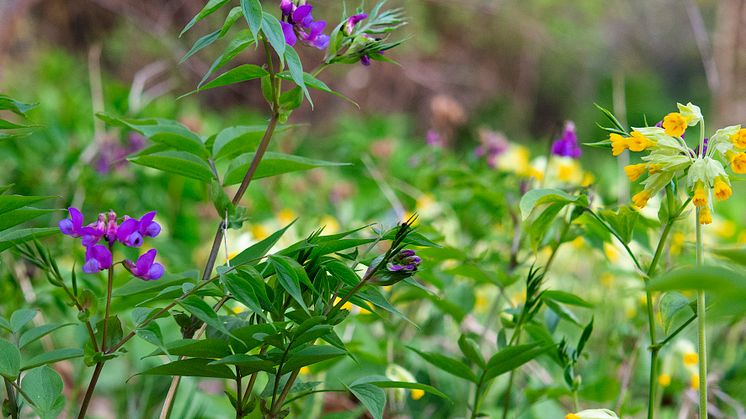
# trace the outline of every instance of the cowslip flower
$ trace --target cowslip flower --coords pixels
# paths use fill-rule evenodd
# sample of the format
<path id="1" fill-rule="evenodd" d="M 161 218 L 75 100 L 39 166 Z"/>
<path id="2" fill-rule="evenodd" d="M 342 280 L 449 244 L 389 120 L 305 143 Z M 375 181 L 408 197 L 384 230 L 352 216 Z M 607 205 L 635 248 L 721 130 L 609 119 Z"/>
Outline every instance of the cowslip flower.
<path id="1" fill-rule="evenodd" d="M 58 227 L 63 234 L 76 238 L 80 238 L 85 250 L 85 262 L 82 269 L 85 273 L 93 274 L 111 268 L 113 264 L 113 256 L 112 252 L 117 242 L 129 247 L 139 247 L 142 243 L 144 237 L 155 237 L 161 232 L 161 227 L 154 219 L 156 211 L 149 212 L 142 216 L 139 220 L 124 216 L 122 223 L 118 225 L 116 212 L 100 213 L 96 222 L 83 226 L 84 217 L 79 209 L 70 206 L 68 210 L 70 217 L 59 222 Z M 155 255 L 154 249 L 140 257 L 136 264 L 125 260 L 125 265 L 136 276 L 146 280 L 159 279 L 163 274 L 163 265 L 153 262 Z M 105 244 L 99 244 L 103 238 Z"/>
<path id="2" fill-rule="evenodd" d="M 312 14 L 313 7 L 309 4 L 305 4 L 298 6 L 291 1 L 287 0 L 283 0 L 280 5 L 282 16 L 281 24 L 286 43 L 291 46 L 295 45 L 299 38 L 304 43 L 315 48 L 322 50 L 326 49 L 329 43 L 329 36 L 323 33 L 327 23 L 322 20 L 314 21 Z"/>
<path id="3" fill-rule="evenodd" d="M 560 138 L 557 139 L 553 142 L 551 150 L 552 154 L 556 156 L 568 157 L 576 159 L 580 157 L 582 152 L 578 144 L 578 140 L 575 128 L 575 124 L 571 121 L 566 121 L 563 132 Z"/>
<path id="4" fill-rule="evenodd" d="M 610 136 L 613 156 L 617 156 L 627 149 L 633 152 L 649 151 L 642 159 L 644 163 L 628 165 L 624 168 L 626 176 L 633 182 L 645 176 L 642 182 L 644 189 L 631 198 L 636 207 L 643 208 L 651 198 L 673 180 L 685 174 L 687 187 L 692 197 L 692 202 L 699 210 L 699 224 L 708 224 L 712 223 L 713 197 L 719 201 L 726 200 L 732 196 L 731 182 L 725 168 L 729 164 L 734 173 L 746 173 L 746 130 L 742 130 L 740 125 L 731 126 L 717 130 L 715 134 L 704 141 L 702 150 L 690 148 L 683 139 L 684 132 L 689 127 L 703 123 L 703 118 L 699 107 L 690 103 L 686 105 L 677 104 L 679 112 L 669 113 L 658 126 L 635 128 L 628 138 L 612 132 Z"/>

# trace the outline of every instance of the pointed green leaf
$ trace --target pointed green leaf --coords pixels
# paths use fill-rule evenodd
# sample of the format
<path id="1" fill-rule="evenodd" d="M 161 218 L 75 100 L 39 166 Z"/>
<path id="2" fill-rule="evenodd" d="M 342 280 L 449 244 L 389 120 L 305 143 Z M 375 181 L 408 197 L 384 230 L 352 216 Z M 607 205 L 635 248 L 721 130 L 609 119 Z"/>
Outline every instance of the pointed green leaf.
<path id="1" fill-rule="evenodd" d="M 45 367 L 35 369 L 27 373 L 23 378 L 21 386 L 24 392 L 31 400 L 33 411 L 42 419 L 51 419 L 58 418 L 65 406 L 65 398 L 62 393 L 63 389 L 63 382 L 59 374 L 50 367 L 44 366 Z"/>
<path id="2" fill-rule="evenodd" d="M 326 167 L 343 166 L 348 164 L 320 160 L 310 159 L 298 156 L 272 152 L 266 152 L 257 169 L 253 179 L 270 177 L 292 172 L 308 170 L 319 167 Z M 225 175 L 223 184 L 227 186 L 241 183 L 254 157 L 254 152 L 244 154 L 234 159 L 231 163 Z"/>
<path id="3" fill-rule="evenodd" d="M 137 156 L 129 159 L 132 162 L 144 166 L 153 168 L 162 171 L 176 174 L 205 182 L 210 182 L 214 177 L 213 173 L 208 163 L 200 159 L 192 154 L 180 151 L 164 151 L 150 154 Z"/>
<path id="4" fill-rule="evenodd" d="M 191 28 L 198 22 L 216 11 L 230 0 L 209 0 L 206 5 L 202 8 L 198 14 L 193 17 L 190 21 L 184 28 L 179 35 L 180 37 Z"/>
<path id="5" fill-rule="evenodd" d="M 0 376 L 4 377 L 11 380 L 15 380 L 19 374 L 20 370 L 20 353 L 17 347 L 11 343 L 3 339 L 0 339 Z"/>
<path id="6" fill-rule="evenodd" d="M 191 358 L 187 359 L 175 361 L 149 369 L 139 374 L 144 375 L 188 376 L 197 377 L 206 377 L 217 378 L 234 379 L 235 375 L 227 365 L 211 365 L 212 359 Z"/>
<path id="7" fill-rule="evenodd" d="M 263 11 L 259 0 L 241 0 L 240 3 L 243 11 L 243 15 L 255 39 L 258 39 L 257 36 L 262 27 Z"/>
<path id="8" fill-rule="evenodd" d="M 43 353 L 32 358 L 22 363 L 21 370 L 23 371 L 38 367 L 38 366 L 51 364 L 65 360 L 83 357 L 84 354 L 82 350 L 77 348 L 66 348 L 64 349 L 58 349 Z"/>

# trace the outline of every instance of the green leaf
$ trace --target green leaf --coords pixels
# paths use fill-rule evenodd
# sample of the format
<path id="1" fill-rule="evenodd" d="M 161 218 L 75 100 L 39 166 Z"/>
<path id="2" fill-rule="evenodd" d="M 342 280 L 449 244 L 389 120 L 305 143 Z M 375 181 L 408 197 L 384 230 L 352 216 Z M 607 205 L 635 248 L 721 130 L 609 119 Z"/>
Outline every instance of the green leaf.
<path id="1" fill-rule="evenodd" d="M 305 283 L 309 288 L 313 288 L 309 279 L 304 269 L 297 261 L 285 256 L 273 255 L 269 257 L 269 262 L 276 272 L 277 281 L 282 287 L 300 306 L 308 314 L 308 309 L 302 295 L 300 284 Z"/>
<path id="2" fill-rule="evenodd" d="M 211 306 L 200 298 L 194 295 L 191 295 L 186 298 L 178 302 L 183 308 L 208 325 L 221 332 L 232 336 Z"/>
<path id="3" fill-rule="evenodd" d="M 303 73 L 303 79 L 306 87 L 312 88 L 326 93 L 332 94 L 345 100 L 349 102 L 359 108 L 359 106 L 356 102 L 344 95 L 331 89 L 327 84 L 308 73 Z M 293 80 L 293 77 L 289 71 L 285 71 L 277 74 L 278 77 L 288 80 Z"/>
<path id="4" fill-rule="evenodd" d="M 189 51 L 183 56 L 179 62 L 179 64 L 182 64 L 192 56 L 202 49 L 210 45 L 220 37 L 222 32 L 220 29 L 218 29 L 202 37 L 197 40 Z"/>
<path id="5" fill-rule="evenodd" d="M 375 385 L 368 383 L 361 384 L 350 386 L 345 385 L 367 409 L 374 419 L 382 419 L 386 403 L 386 396 L 384 390 Z"/>
<path id="6" fill-rule="evenodd" d="M 282 368 L 281 375 L 301 368 L 310 365 L 331 359 L 346 355 L 346 351 L 333 346 L 323 345 L 316 345 L 306 347 L 290 354 L 286 362 Z"/>
<path id="7" fill-rule="evenodd" d="M 578 296 L 573 294 L 557 290 L 547 290 L 541 293 L 541 298 L 544 300 L 551 300 L 560 303 L 588 308 L 592 308 L 593 304 L 589 303 Z"/>
<path id="8" fill-rule="evenodd" d="M 558 189 L 535 189 L 529 191 L 522 197 L 519 205 L 522 217 L 523 220 L 527 219 L 533 209 L 540 205 L 554 203 L 587 203 L 587 198 L 583 195 L 574 196 Z"/>
<path id="9" fill-rule="evenodd" d="M 18 345 L 21 349 L 33 342 L 54 331 L 67 326 L 73 325 L 73 323 L 67 323 L 63 324 L 46 324 L 29 330 L 25 332 L 20 336 Z"/>
<path id="10" fill-rule="evenodd" d="M 195 156 L 205 162 L 209 156 L 209 152 L 199 136 L 177 121 L 159 118 L 129 119 L 116 117 L 108 114 L 98 113 L 97 117 L 109 124 L 122 127 L 127 127 L 140 133 L 158 145 L 162 145 L 175 150 L 186 152 Z M 152 154 L 147 152 L 138 154 L 132 158 L 138 157 L 144 154 Z"/>
<path id="11" fill-rule="evenodd" d="M 59 233 L 59 228 L 27 228 L 25 229 L 19 229 L 0 232 L 0 252 L 27 241 L 45 237 Z"/>
<path id="12" fill-rule="evenodd" d="M 113 291 L 113 297 L 129 297 L 139 295 L 155 295 L 161 291 L 171 286 L 178 285 L 180 286 L 185 283 L 196 283 L 198 274 L 195 271 L 194 276 L 186 274 L 174 275 L 167 274 L 157 281 L 144 281 L 138 278 L 133 279 Z"/>
<path id="13" fill-rule="evenodd" d="M 180 37 L 191 28 L 198 22 L 216 11 L 230 0 L 209 0 L 206 5 L 202 8 L 198 14 L 193 17 L 190 21 L 184 28 L 179 35 Z"/>
<path id="14" fill-rule="evenodd" d="M 22 380 L 21 387 L 29 398 L 35 413 L 42 419 L 53 419 L 59 417 L 65 405 L 65 398 L 62 393 L 63 389 L 63 382 L 59 374 L 50 367 L 44 366 L 44 367 L 35 369 L 27 373 Z"/>
<path id="15" fill-rule="evenodd" d="M 561 211 L 568 203 L 562 202 L 556 202 L 548 205 L 541 212 L 532 222 L 528 223 L 527 230 L 531 237 L 532 244 L 535 248 L 541 244 L 543 239 L 544 241 L 547 236 L 547 232 L 552 223 Z"/>
<path id="16" fill-rule="evenodd" d="M 34 357 L 29 360 L 22 363 L 21 370 L 23 371 L 38 367 L 38 366 L 51 364 L 65 360 L 83 357 L 84 353 L 81 349 L 75 348 L 67 348 L 63 349 L 58 349 L 43 353 Z"/>
<path id="17" fill-rule="evenodd" d="M 4 377 L 10 380 L 14 380 L 18 377 L 20 370 L 20 353 L 17 347 L 11 343 L 3 339 L 0 339 L 0 376 Z"/>
<path id="18" fill-rule="evenodd" d="M 415 352 L 426 361 L 448 373 L 475 383 L 478 381 L 476 376 L 470 368 L 466 364 L 459 360 L 439 353 L 431 352 L 423 352 L 408 346 L 408 348 Z"/>
<path id="19" fill-rule="evenodd" d="M 253 261 L 255 262 L 266 255 L 279 240 L 289 227 L 293 225 L 295 220 L 283 228 L 273 233 L 269 236 L 246 249 L 242 251 L 237 255 L 230 259 L 231 266 L 237 266 L 244 265 Z"/>
<path id="20" fill-rule="evenodd" d="M 686 314 L 688 319 L 695 311 L 692 309 L 690 299 L 677 292 L 667 292 L 660 298 L 660 308 L 664 331 L 667 334 L 675 322 L 681 314 Z"/>
<path id="21" fill-rule="evenodd" d="M 434 387 L 424 384 L 399 381 L 369 381 L 366 383 L 372 384 L 378 387 L 383 388 L 394 388 L 417 389 L 422 390 L 435 395 L 442 398 L 450 401 L 449 397 Z"/>
<path id="22" fill-rule="evenodd" d="M 130 158 L 129 160 L 134 163 L 166 172 L 176 174 L 205 182 L 210 182 L 214 177 L 213 173 L 208 163 L 189 153 L 178 151 L 162 151 Z"/>
<path id="23" fill-rule="evenodd" d="M 743 295 L 746 291 L 746 276 L 741 272 L 718 266 L 692 266 L 677 269 L 661 275 L 650 280 L 648 288 L 655 291 L 684 290 L 690 290 L 701 289 L 721 293 L 730 293 Z"/>
<path id="24" fill-rule="evenodd" d="M 261 141 L 266 130 L 266 125 L 256 125 L 252 126 L 237 126 L 226 128 L 216 135 L 212 148 L 214 158 L 218 159 L 226 157 L 233 157 L 240 154 L 255 151 Z M 275 133 L 279 133 L 287 130 L 289 126 L 282 126 L 275 129 Z"/>
<path id="25" fill-rule="evenodd" d="M 230 29 L 243 15 L 243 11 L 240 6 L 236 6 L 231 9 L 228 14 L 220 31 L 220 38 L 224 37 Z"/>
<path id="26" fill-rule="evenodd" d="M 280 59 L 282 68 L 284 62 L 285 52 L 287 46 L 283 31 L 279 21 L 271 14 L 264 12 L 262 14 L 261 23 L 262 31 L 268 41 L 277 54 Z"/>
<path id="27" fill-rule="evenodd" d="M 462 334 L 458 340 L 458 344 L 462 352 L 466 358 L 470 360 L 476 364 L 483 369 L 486 367 L 486 363 L 475 341 Z"/>
<path id="28" fill-rule="evenodd" d="M 24 116 L 29 111 L 34 108 L 38 106 L 38 103 L 24 103 L 11 98 L 5 95 L 0 95 L 0 110 L 8 110 L 19 115 Z"/>
<path id="29" fill-rule="evenodd" d="M 298 156 L 272 152 L 266 152 L 260 163 L 254 176 L 254 180 L 292 172 L 308 170 L 319 167 L 326 167 L 343 166 L 348 164 L 320 160 L 310 159 Z M 225 186 L 237 184 L 241 183 L 254 157 L 254 152 L 241 155 L 232 161 L 225 175 L 224 182 Z"/>
<path id="30" fill-rule="evenodd" d="M 301 60 L 293 47 L 286 45 L 284 53 L 285 58 L 292 80 L 302 91 L 305 97 L 306 97 L 313 108 L 313 103 L 305 83 L 304 73 Z"/>
<path id="31" fill-rule="evenodd" d="M 511 346 L 501 350 L 490 358 L 487 364 L 487 367 L 484 373 L 484 379 L 489 380 L 509 371 L 513 370 L 543 354 L 551 348 L 550 346 L 541 346 L 537 343 L 530 344 Z"/>
<path id="32" fill-rule="evenodd" d="M 5 214 L 9 212 L 26 206 L 31 204 L 42 200 L 54 198 L 53 196 L 32 196 L 10 195 L 0 195 L 0 215 Z"/>
<path id="33" fill-rule="evenodd" d="M 234 273 L 223 276 L 221 279 L 227 289 L 235 299 L 250 309 L 254 313 L 260 316 L 266 321 L 269 321 L 265 315 L 258 297 L 255 291 L 254 286 L 250 283 L 251 279 Z M 260 275 L 257 273 L 255 274 L 260 276 L 257 279 L 263 283 Z"/>
<path id="34" fill-rule="evenodd" d="M 167 352 L 170 355 L 197 358 L 206 358 L 219 359 L 227 356 L 231 354 L 231 349 L 226 341 L 218 339 L 212 339 L 211 338 L 198 340 L 188 339 L 184 339 L 168 343 L 164 345 L 165 352 L 162 350 L 157 350 L 146 357 L 161 355 Z"/>
<path id="35" fill-rule="evenodd" d="M 259 0 L 241 0 L 240 3 L 243 11 L 243 15 L 247 23 L 254 38 L 258 40 L 257 36 L 262 27 L 263 14 L 262 7 Z"/>
<path id="36" fill-rule="evenodd" d="M 11 332 L 11 327 L 9 321 L 4 318 L 0 316 L 0 328 L 4 329 L 9 332 Z"/>
<path id="37" fill-rule="evenodd" d="M 210 363 L 210 365 L 235 365 L 241 367 L 241 374 L 251 374 L 258 371 L 274 372 L 274 362 L 254 355 L 240 354 L 233 354 Z"/>
<path id="38" fill-rule="evenodd" d="M 599 213 L 602 218 L 619 234 L 627 245 L 631 241 L 635 226 L 640 216 L 639 212 L 627 206 L 619 208 L 616 212 L 609 210 L 603 210 Z"/>
<path id="39" fill-rule="evenodd" d="M 203 85 L 197 89 L 181 96 L 184 97 L 195 93 L 214 88 L 238 83 L 255 79 L 261 78 L 268 74 L 263 68 L 253 64 L 244 64 L 236 67 L 221 74 L 211 81 Z"/>
<path id="40" fill-rule="evenodd" d="M 234 38 L 219 57 L 212 63 L 210 68 L 203 77 L 199 83 L 198 88 L 202 86 L 213 73 L 224 66 L 250 45 L 254 42 L 254 38 L 249 31 L 240 31 Z"/>
<path id="41" fill-rule="evenodd" d="M 12 313 L 10 320 L 11 330 L 13 334 L 18 334 L 23 327 L 30 322 L 31 322 L 38 312 L 37 310 L 27 309 L 20 309 Z"/>
<path id="42" fill-rule="evenodd" d="M 191 358 L 187 359 L 175 361 L 149 369 L 139 374 L 144 375 L 188 376 L 197 377 L 206 377 L 217 378 L 234 379 L 235 375 L 227 365 L 212 365 L 212 359 Z"/>
<path id="43" fill-rule="evenodd" d="M 6 230 L 20 224 L 48 213 L 56 212 L 56 210 L 48 209 L 41 209 L 29 207 L 25 207 L 7 212 L 0 217 L 0 231 Z"/>
<path id="44" fill-rule="evenodd" d="M 707 250 L 721 257 L 728 259 L 733 262 L 742 266 L 746 266 L 746 246 L 738 246 L 736 247 L 731 247 L 709 248 Z"/>

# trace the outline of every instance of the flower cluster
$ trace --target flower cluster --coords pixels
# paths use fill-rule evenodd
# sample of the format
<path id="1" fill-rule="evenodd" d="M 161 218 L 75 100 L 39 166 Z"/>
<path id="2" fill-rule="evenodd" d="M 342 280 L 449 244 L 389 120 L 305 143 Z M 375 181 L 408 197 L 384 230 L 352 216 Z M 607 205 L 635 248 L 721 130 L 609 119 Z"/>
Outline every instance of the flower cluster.
<path id="1" fill-rule="evenodd" d="M 677 104 L 679 112 L 669 113 L 658 126 L 638 128 L 634 128 L 628 137 L 614 133 L 610 135 L 613 156 L 618 156 L 627 149 L 633 152 L 649 151 L 648 155 L 642 157 L 643 163 L 625 166 L 625 173 L 632 182 L 647 174 L 643 183 L 644 189 L 632 197 L 634 204 L 640 208 L 645 207 L 650 198 L 679 176 L 686 174 L 687 187 L 691 194 L 693 203 L 699 210 L 699 224 L 708 224 L 712 223 L 712 198 L 722 201 L 728 199 L 732 194 L 730 180 L 725 168 L 728 164 L 735 174 L 746 174 L 746 129 L 742 129 L 739 124 L 717 130 L 715 134 L 705 141 L 703 126 L 701 139 L 702 149 L 691 149 L 683 139 L 686 128 L 704 123 L 700 108 L 689 102 L 687 105 Z"/>
<path id="2" fill-rule="evenodd" d="M 292 47 L 297 43 L 298 37 L 304 43 L 321 50 L 325 50 L 329 44 L 329 36 L 323 33 L 327 23 L 322 20 L 314 20 L 312 14 L 313 5 L 307 4 L 297 5 L 291 0 L 282 0 L 280 6 L 282 13 L 282 19 L 281 24 L 286 43 Z"/>
<path id="3" fill-rule="evenodd" d="M 416 272 L 418 267 L 421 262 L 421 258 L 416 255 L 414 250 L 404 249 L 392 258 L 387 265 L 387 269 L 391 272 L 403 272 L 412 273 Z"/>
<path id="4" fill-rule="evenodd" d="M 82 270 L 86 273 L 95 273 L 111 268 L 113 264 L 112 249 L 117 242 L 129 247 L 140 247 L 143 243 L 144 237 L 155 237 L 161 232 L 161 226 L 153 220 L 157 212 L 153 211 L 145 214 L 139 220 L 125 216 L 120 224 L 114 211 L 99 214 L 97 221 L 84 226 L 84 217 L 79 209 L 70 206 L 68 210 L 70 217 L 62 220 L 57 224 L 63 234 L 80 239 L 86 250 L 85 261 Z M 153 280 L 158 279 L 164 274 L 164 267 L 158 263 L 154 263 L 156 252 L 154 248 L 139 257 L 136 262 L 126 260 L 123 264 L 135 276 L 145 280 Z M 100 243 L 103 238 L 105 245 Z"/>
<path id="5" fill-rule="evenodd" d="M 582 152 L 578 144 L 578 140 L 575 128 L 575 124 L 571 121 L 566 121 L 562 135 L 562 136 L 554 141 L 552 145 L 551 151 L 554 156 L 567 157 L 577 159 L 581 156 Z"/>

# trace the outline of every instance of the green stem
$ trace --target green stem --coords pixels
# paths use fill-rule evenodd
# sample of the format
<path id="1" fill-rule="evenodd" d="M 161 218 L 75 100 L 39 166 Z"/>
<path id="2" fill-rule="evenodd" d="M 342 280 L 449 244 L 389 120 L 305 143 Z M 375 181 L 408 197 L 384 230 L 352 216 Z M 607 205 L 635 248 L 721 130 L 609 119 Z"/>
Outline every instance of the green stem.
<path id="1" fill-rule="evenodd" d="M 477 384 L 473 402 L 473 407 L 471 415 L 471 419 L 475 419 L 477 416 L 479 411 L 479 407 L 481 400 L 481 389 L 484 383 L 484 374 L 482 374 L 478 383 Z"/>
<path id="2" fill-rule="evenodd" d="M 108 270 L 107 293 L 105 308 L 105 312 L 103 325 L 102 332 L 101 347 L 100 345 L 102 351 L 106 351 L 106 342 L 108 330 L 108 323 L 110 315 L 110 309 L 112 297 L 113 286 L 113 282 L 114 266 L 111 266 Z M 110 248 L 111 251 L 111 245 Z"/>
<path id="3" fill-rule="evenodd" d="M 697 309 L 698 331 L 698 346 L 699 354 L 698 358 L 699 368 L 699 415 L 700 419 L 705 419 L 708 417 L 707 406 L 707 362 L 706 339 L 706 317 L 705 294 L 704 290 L 700 289 L 697 294 Z M 696 260 L 697 266 L 702 266 L 704 262 L 704 245 L 702 237 L 702 228 L 699 222 L 699 215 L 700 209 L 697 207 L 696 216 Z"/>
<path id="4" fill-rule="evenodd" d="M 236 366 L 236 408 L 236 419 L 240 419 L 244 417 L 243 409 L 243 405 L 241 396 L 242 394 L 242 376 L 240 371 L 240 367 Z"/>
<path id="5" fill-rule="evenodd" d="M 13 387 L 12 386 L 12 382 L 6 378 L 3 377 L 7 394 L 8 399 L 10 406 L 10 415 L 12 419 L 18 419 L 18 405 Z"/>
<path id="6" fill-rule="evenodd" d="M 79 414 L 77 419 L 84 419 L 88 408 L 96 385 L 105 362 L 100 362 L 96 364 L 96 365 L 92 376 L 83 400 Z"/>

